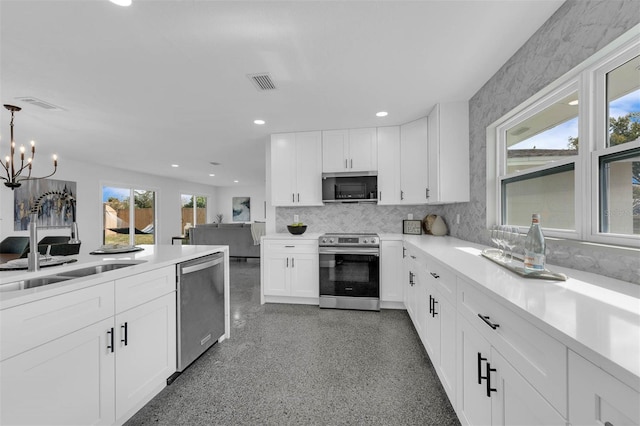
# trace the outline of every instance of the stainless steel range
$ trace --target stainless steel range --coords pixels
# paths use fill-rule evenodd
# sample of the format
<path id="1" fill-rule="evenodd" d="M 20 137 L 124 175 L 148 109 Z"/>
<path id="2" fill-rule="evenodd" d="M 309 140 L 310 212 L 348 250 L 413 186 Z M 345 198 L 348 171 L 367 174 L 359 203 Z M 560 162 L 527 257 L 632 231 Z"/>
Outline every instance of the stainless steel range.
<path id="1" fill-rule="evenodd" d="M 339 233 L 323 234 L 319 239 L 319 261 L 320 308 L 369 310 L 380 311 L 379 297 L 379 259 L 380 255 L 379 238 L 377 234 L 361 233 L 357 234 Z"/>

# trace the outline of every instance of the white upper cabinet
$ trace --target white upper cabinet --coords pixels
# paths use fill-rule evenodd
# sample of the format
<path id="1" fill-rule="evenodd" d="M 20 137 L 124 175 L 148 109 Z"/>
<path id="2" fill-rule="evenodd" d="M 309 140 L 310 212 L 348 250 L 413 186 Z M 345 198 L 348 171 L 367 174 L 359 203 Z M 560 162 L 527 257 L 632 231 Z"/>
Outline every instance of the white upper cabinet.
<path id="1" fill-rule="evenodd" d="M 400 200 L 400 204 L 426 204 L 428 193 L 428 152 L 427 148 L 428 138 L 428 120 L 426 116 L 417 120 L 402 125 L 400 129 L 400 183 L 401 187 Z"/>
<path id="2" fill-rule="evenodd" d="M 322 171 L 327 173 L 342 172 L 366 172 L 377 171 L 378 167 L 377 142 L 377 135 L 376 128 L 363 128 L 361 129 L 339 130 L 330 130 L 322 132 Z"/>
<path id="3" fill-rule="evenodd" d="M 377 129 L 378 143 L 378 204 L 383 205 L 395 205 L 400 204 L 400 126 L 394 126 L 392 127 L 381 127 Z"/>
<path id="4" fill-rule="evenodd" d="M 307 132 L 276 134 L 271 136 L 271 203 L 275 206 L 301 206 L 322 205 L 322 191 L 321 187 L 322 171 L 322 147 L 321 134 L 318 130 L 314 132 Z"/>
<path id="5" fill-rule="evenodd" d="M 457 102 L 437 104 L 428 115 L 428 203 L 437 204 L 442 203 L 465 202 L 470 200 L 469 177 L 469 123 L 468 102 Z"/>

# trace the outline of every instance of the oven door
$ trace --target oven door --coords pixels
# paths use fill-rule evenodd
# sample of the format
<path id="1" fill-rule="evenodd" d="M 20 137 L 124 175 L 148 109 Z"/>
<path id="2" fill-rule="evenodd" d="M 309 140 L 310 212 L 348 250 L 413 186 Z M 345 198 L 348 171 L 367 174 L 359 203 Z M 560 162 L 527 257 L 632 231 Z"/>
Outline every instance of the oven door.
<path id="1" fill-rule="evenodd" d="M 342 299 L 351 299 L 346 302 L 350 309 L 369 309 L 365 307 L 352 306 L 358 303 L 356 299 L 361 299 L 367 306 L 373 303 L 379 311 L 379 250 L 375 248 L 368 249 L 364 248 L 353 249 L 353 248 L 320 247 L 319 262 L 320 307 L 329 307 L 338 308 L 342 306 L 335 306 Z"/>

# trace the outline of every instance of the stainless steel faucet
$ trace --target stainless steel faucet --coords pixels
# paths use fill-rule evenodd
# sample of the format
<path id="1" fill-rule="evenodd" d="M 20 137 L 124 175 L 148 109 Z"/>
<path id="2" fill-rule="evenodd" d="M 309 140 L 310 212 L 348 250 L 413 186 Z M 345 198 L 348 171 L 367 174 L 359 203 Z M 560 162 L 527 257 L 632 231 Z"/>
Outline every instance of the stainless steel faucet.
<path id="1" fill-rule="evenodd" d="M 36 201 L 30 212 L 29 234 L 30 250 L 28 257 L 28 271 L 39 271 L 39 254 L 37 244 L 38 240 L 37 233 L 37 221 L 39 212 L 41 208 L 42 202 L 47 196 L 55 195 L 62 198 L 62 200 L 70 206 L 72 214 L 71 237 L 67 244 L 80 244 L 81 242 L 78 237 L 78 228 L 76 220 L 76 201 L 74 197 L 65 191 L 48 191 L 41 195 Z"/>

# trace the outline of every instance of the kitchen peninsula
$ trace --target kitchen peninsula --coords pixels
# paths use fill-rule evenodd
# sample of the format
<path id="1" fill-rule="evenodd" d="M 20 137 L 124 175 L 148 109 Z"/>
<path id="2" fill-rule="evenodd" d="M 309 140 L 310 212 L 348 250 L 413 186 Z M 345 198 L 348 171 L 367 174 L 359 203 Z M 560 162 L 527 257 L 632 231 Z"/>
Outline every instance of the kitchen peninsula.
<path id="1" fill-rule="evenodd" d="M 230 336 L 228 246 L 183 246 L 157 245 L 144 247 L 143 251 L 95 256 L 84 252 L 74 257 L 78 261 L 61 266 L 43 268 L 38 272 L 15 271 L 0 271 L 0 382 L 1 390 L 0 424 L 122 424 L 167 385 L 167 380 L 176 370 L 176 264 L 222 252 L 224 260 L 224 309 L 225 319 L 223 340 Z M 80 270 L 102 270 L 96 266 L 114 264 L 127 266 L 31 288 L 13 290 L 14 282 L 51 277 L 71 277 Z"/>

